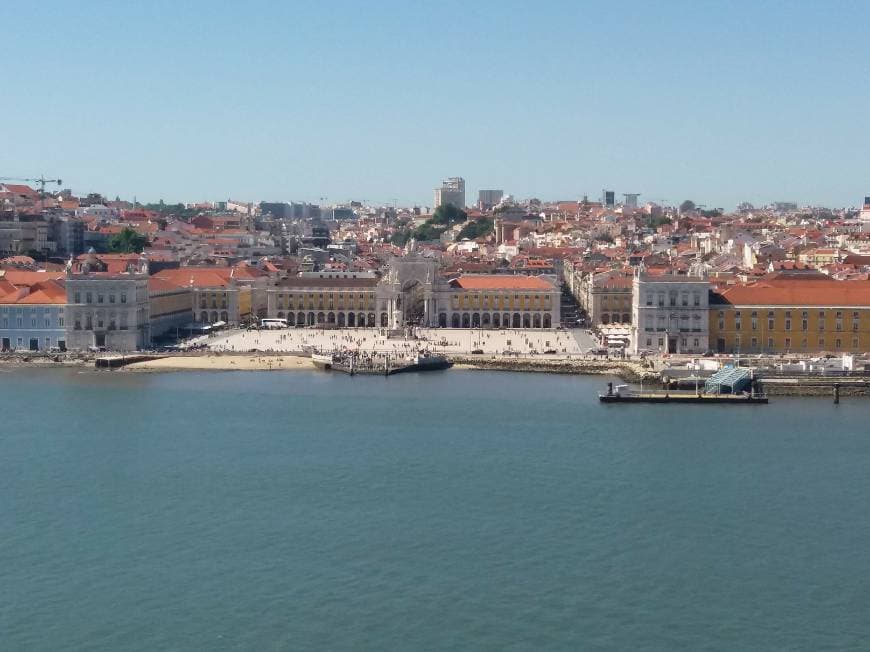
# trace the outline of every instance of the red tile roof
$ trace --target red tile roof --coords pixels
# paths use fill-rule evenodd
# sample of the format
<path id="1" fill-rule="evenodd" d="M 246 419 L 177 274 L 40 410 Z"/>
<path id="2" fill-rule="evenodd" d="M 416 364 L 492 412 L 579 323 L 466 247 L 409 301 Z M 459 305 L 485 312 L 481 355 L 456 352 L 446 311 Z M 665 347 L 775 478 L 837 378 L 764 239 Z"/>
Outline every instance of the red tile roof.
<path id="1" fill-rule="evenodd" d="M 490 290 L 504 289 L 509 290 L 524 290 L 549 291 L 554 289 L 553 285 L 540 277 L 517 275 L 469 275 L 460 277 L 451 281 L 452 285 L 465 289 Z"/>
<path id="2" fill-rule="evenodd" d="M 870 282 L 861 280 L 851 281 L 840 281 L 816 278 L 787 280 L 779 279 L 764 279 L 748 285 L 730 287 L 718 293 L 719 303 L 726 303 L 734 305 L 829 306 L 855 306 L 870 307 Z"/>

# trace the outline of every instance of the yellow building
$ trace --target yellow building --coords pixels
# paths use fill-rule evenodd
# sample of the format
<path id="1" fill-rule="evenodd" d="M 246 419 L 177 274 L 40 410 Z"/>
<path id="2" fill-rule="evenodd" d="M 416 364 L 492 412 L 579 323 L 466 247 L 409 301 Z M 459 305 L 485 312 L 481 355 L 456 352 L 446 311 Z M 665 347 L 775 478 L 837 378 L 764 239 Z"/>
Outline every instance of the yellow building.
<path id="1" fill-rule="evenodd" d="M 855 353 L 870 350 L 870 281 L 835 281 L 821 275 L 809 277 L 778 275 L 749 285 L 732 287 L 711 293 L 709 312 L 710 344 L 714 351 L 722 353 Z"/>
<path id="2" fill-rule="evenodd" d="M 283 279 L 267 290 L 268 317 L 284 319 L 292 326 L 316 325 L 320 324 L 353 327 L 374 327 L 376 323 L 376 291 L 379 278 L 372 276 L 358 277 L 352 274 L 342 275 L 302 276 Z"/>
<path id="3" fill-rule="evenodd" d="M 436 292 L 434 313 L 440 327 L 465 328 L 551 328 L 560 324 L 560 292 L 557 284 L 543 276 L 499 275 L 464 275 L 450 281 Z"/>

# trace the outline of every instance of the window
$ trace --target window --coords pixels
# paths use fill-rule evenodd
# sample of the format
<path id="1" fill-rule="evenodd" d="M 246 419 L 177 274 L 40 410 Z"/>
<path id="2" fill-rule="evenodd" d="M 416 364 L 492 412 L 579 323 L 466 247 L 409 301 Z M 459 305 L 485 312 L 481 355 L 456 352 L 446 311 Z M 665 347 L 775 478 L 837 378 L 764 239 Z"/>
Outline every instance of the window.
<path id="1" fill-rule="evenodd" d="M 109 294 L 109 302 L 110 304 L 114 304 L 116 299 L 115 295 L 113 294 Z"/>
<path id="2" fill-rule="evenodd" d="M 646 306 L 652 306 L 653 304 L 653 294 L 651 293 L 647 293 L 646 296 Z"/>
<path id="3" fill-rule="evenodd" d="M 859 338 L 856 336 L 852 338 L 852 349 L 856 351 L 859 347 Z"/>
<path id="4" fill-rule="evenodd" d="M 751 349 L 753 350 L 757 349 L 758 345 L 758 343 L 757 338 L 753 337 L 752 339 L 751 337 Z"/>
<path id="5" fill-rule="evenodd" d="M 758 329 L 758 316 L 757 311 L 753 311 L 751 314 L 751 328 L 753 331 Z"/>
<path id="6" fill-rule="evenodd" d="M 770 311 L 768 313 L 768 330 L 772 330 L 771 331 L 775 329 L 775 317 L 774 312 Z"/>
<path id="7" fill-rule="evenodd" d="M 689 303 L 688 302 L 688 294 L 687 292 L 683 292 L 681 296 L 681 305 L 684 307 L 688 307 Z"/>
<path id="8" fill-rule="evenodd" d="M 62 316 L 58 318 L 58 326 L 62 328 L 64 327 L 64 316 L 63 318 Z"/>
<path id="9" fill-rule="evenodd" d="M 734 320 L 735 318 L 735 330 L 741 330 L 742 323 L 741 322 L 741 312 L 736 310 Z"/>
<path id="10" fill-rule="evenodd" d="M 102 294 L 98 294 L 98 303 L 100 304 L 104 303 L 104 295 Z"/>
<path id="11" fill-rule="evenodd" d="M 91 304 L 93 301 L 92 293 L 91 292 L 87 292 L 86 295 L 86 302 L 87 304 Z"/>
<path id="12" fill-rule="evenodd" d="M 822 336 L 820 339 L 819 337 L 818 344 L 819 350 L 824 350 L 825 346 L 825 340 Z"/>
<path id="13" fill-rule="evenodd" d="M 79 292 L 75 292 L 74 299 L 74 301 L 76 304 L 81 303 L 81 293 Z"/>
<path id="14" fill-rule="evenodd" d="M 669 303 L 670 307 L 676 307 L 677 296 L 677 292 L 674 290 L 669 293 Z"/>
<path id="15" fill-rule="evenodd" d="M 840 349 L 841 347 L 841 339 L 839 338 L 838 337 L 835 341 L 835 347 L 836 349 Z"/>
<path id="16" fill-rule="evenodd" d="M 768 349 L 772 350 L 774 347 L 774 338 L 772 337 L 768 337 L 767 344 Z"/>
<path id="17" fill-rule="evenodd" d="M 699 348 L 699 338 L 694 338 L 693 343 L 693 345 L 696 349 Z"/>
<path id="18" fill-rule="evenodd" d="M 127 301 L 127 297 L 126 293 L 122 292 L 120 295 L 120 303 L 125 304 Z"/>
<path id="19" fill-rule="evenodd" d="M 789 338 L 785 338 L 785 346 L 786 350 L 789 350 L 791 347 L 791 339 Z"/>
<path id="20" fill-rule="evenodd" d="M 825 315 L 824 311 L 820 311 L 818 314 L 818 330 L 820 331 L 824 331 L 825 329 Z"/>
<path id="21" fill-rule="evenodd" d="M 843 330 L 843 313 L 837 310 L 835 318 L 836 319 L 835 328 L 838 332 Z"/>
<path id="22" fill-rule="evenodd" d="M 718 314 L 718 328 L 720 331 L 724 330 L 724 311 L 719 311 Z"/>
<path id="23" fill-rule="evenodd" d="M 696 307 L 700 306 L 700 293 L 696 291 L 693 295 L 693 305 Z"/>
<path id="24" fill-rule="evenodd" d="M 647 347 L 651 347 L 652 345 L 652 340 L 651 338 L 647 338 L 646 341 L 646 345 Z"/>
<path id="25" fill-rule="evenodd" d="M 790 318 L 786 318 L 785 321 L 785 329 L 786 331 L 790 331 L 791 329 L 791 320 Z"/>

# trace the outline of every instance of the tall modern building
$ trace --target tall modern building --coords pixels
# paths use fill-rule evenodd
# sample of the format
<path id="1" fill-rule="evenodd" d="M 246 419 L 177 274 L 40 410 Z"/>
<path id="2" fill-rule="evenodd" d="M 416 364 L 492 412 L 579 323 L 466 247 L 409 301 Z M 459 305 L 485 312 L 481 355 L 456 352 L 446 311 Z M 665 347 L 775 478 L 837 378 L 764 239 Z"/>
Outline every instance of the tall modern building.
<path id="1" fill-rule="evenodd" d="M 434 194 L 434 207 L 436 208 L 444 204 L 451 204 L 457 208 L 461 209 L 465 209 L 465 180 L 460 177 L 453 177 L 445 180 L 440 187 L 435 189 Z"/>
<path id="2" fill-rule="evenodd" d="M 615 207 L 616 203 L 615 198 L 615 191 L 603 189 L 602 194 L 602 202 L 605 208 L 611 208 Z"/>
<path id="3" fill-rule="evenodd" d="M 491 209 L 498 204 L 502 199 L 504 194 L 503 190 L 488 189 L 484 190 L 479 190 L 478 207 L 481 210 L 487 210 Z"/>
<path id="4" fill-rule="evenodd" d="M 628 208 L 638 208 L 638 201 L 639 193 L 623 193 L 624 199 L 623 205 Z"/>

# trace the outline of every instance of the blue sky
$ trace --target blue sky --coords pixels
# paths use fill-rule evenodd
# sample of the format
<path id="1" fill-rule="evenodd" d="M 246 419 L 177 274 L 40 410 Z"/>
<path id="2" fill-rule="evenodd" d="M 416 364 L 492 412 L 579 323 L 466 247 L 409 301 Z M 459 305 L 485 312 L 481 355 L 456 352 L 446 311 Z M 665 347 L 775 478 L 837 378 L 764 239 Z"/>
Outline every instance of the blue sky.
<path id="1" fill-rule="evenodd" d="M 517 196 L 550 199 L 596 198 L 603 187 L 676 202 L 689 198 L 712 207 L 783 200 L 838 206 L 855 205 L 870 191 L 870 55 L 865 34 L 870 22 L 870 2 L 453 2 L 156 2 L 41 2 L 5 7 L 0 52 L 4 79 L 0 109 L 0 176 L 60 175 L 75 192 L 97 191 L 142 201 L 247 200 L 369 201 L 432 204 L 432 189 L 445 176 L 464 175 L 471 199 L 479 188 L 502 188 Z"/>

